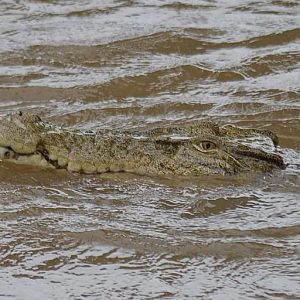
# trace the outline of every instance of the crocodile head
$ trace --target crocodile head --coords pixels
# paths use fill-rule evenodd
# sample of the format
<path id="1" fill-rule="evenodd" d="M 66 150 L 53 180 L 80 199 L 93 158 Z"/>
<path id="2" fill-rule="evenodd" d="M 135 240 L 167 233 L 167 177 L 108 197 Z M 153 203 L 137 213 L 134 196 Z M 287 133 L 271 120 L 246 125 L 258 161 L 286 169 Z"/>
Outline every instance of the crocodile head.
<path id="1" fill-rule="evenodd" d="M 278 144 L 278 138 L 272 131 L 248 128 L 242 128 L 231 125 L 220 126 L 214 122 L 208 121 L 200 121 L 189 125 L 185 124 L 178 125 L 175 127 L 157 128 L 149 132 L 150 137 L 149 139 L 155 142 L 162 155 L 158 156 L 158 162 L 155 167 L 163 174 L 169 173 L 185 175 L 218 174 L 222 175 L 247 173 L 253 171 L 268 172 L 275 168 L 284 169 L 285 165 L 282 157 L 272 150 L 268 151 L 261 149 L 262 143 L 266 143 L 269 148 L 276 148 Z M 164 168 L 170 171 L 165 173 Z M 145 153 L 147 147 L 144 147 Z M 149 169 L 152 169 L 150 165 Z"/>
<path id="2" fill-rule="evenodd" d="M 205 135 L 197 137 L 185 138 L 184 141 L 176 138 L 173 142 L 168 136 L 167 141 L 159 139 L 155 142 L 160 144 L 160 150 L 166 157 L 169 153 L 176 158 L 169 162 L 165 160 L 165 167 L 174 171 L 169 173 L 176 173 L 184 175 L 214 174 L 231 175 L 256 171 L 268 172 L 275 168 L 285 169 L 285 165 L 281 156 L 271 152 L 267 152 L 261 149 L 252 147 L 242 143 L 226 137 L 210 135 Z M 176 155 L 172 154 L 177 151 Z"/>
<path id="3" fill-rule="evenodd" d="M 251 138 L 260 136 L 270 138 L 276 148 L 278 139 L 276 135 L 270 131 L 254 129 L 244 129 L 230 125 L 220 126 L 213 122 L 198 122 L 191 125 L 179 125 L 175 127 L 158 128 L 142 133 L 143 138 L 139 138 L 136 132 L 125 131 L 126 140 L 133 141 L 125 152 L 130 154 L 120 157 L 119 153 L 123 151 L 124 145 L 120 140 L 120 135 L 116 135 L 112 132 L 110 136 L 115 153 L 109 150 L 112 155 L 112 164 L 116 164 L 119 158 L 123 165 L 130 165 L 130 167 L 119 168 L 119 170 L 141 173 L 187 175 L 216 174 L 233 174 L 246 173 L 252 171 L 261 171 L 266 172 L 276 168 L 284 169 L 285 165 L 281 156 L 275 153 L 266 151 L 243 143 Z M 39 147 L 43 141 L 48 139 L 49 150 L 54 142 L 49 137 L 49 132 L 53 132 L 63 140 L 66 136 L 63 129 L 42 121 L 38 116 L 28 113 L 19 112 L 3 117 L 0 121 L 0 159 L 22 163 L 47 166 L 49 159 L 42 152 L 46 150 Z M 79 145 L 73 143 L 72 147 L 80 149 L 78 159 L 84 164 L 84 159 L 88 162 L 93 162 L 97 170 L 97 157 L 101 163 L 101 154 L 97 153 L 95 145 L 88 145 L 92 139 L 85 139 L 82 133 L 83 139 L 79 141 Z M 84 153 L 84 149 L 89 149 L 88 154 Z M 59 166 L 52 161 L 52 166 Z M 96 133 L 97 138 L 102 134 Z M 109 166 L 105 169 L 110 170 Z"/>

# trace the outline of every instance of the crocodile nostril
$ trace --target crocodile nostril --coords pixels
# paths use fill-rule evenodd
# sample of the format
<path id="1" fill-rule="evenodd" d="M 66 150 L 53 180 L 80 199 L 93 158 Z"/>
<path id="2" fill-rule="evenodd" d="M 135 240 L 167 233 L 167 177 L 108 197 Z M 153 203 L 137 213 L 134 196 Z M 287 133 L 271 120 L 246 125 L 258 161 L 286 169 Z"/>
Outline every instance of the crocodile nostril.
<path id="1" fill-rule="evenodd" d="M 11 156 L 11 152 L 9 150 L 4 153 L 4 158 L 9 159 Z"/>

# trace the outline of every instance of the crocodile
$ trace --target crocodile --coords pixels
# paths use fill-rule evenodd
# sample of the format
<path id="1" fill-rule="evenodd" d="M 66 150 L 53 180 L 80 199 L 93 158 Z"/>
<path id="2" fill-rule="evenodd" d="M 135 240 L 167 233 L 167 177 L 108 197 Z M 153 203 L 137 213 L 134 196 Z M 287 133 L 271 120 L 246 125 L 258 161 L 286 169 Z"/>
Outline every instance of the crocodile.
<path id="1" fill-rule="evenodd" d="M 232 125 L 220 125 L 211 121 L 197 121 L 190 124 L 179 124 L 175 126 L 153 128 L 146 130 L 117 130 L 101 129 L 97 131 L 83 131 L 67 129 L 49 122 L 44 121 L 37 115 L 27 112 L 18 111 L 2 117 L 0 121 L 0 159 L 4 161 L 61 169 L 85 174 L 111 172 L 129 172 L 147 175 L 188 175 L 195 176 L 213 174 L 231 175 L 245 173 L 252 171 L 268 172 L 275 168 L 284 170 L 285 166 L 282 156 L 272 151 L 266 151 L 243 142 L 245 140 L 255 137 L 261 137 L 270 139 L 276 148 L 278 144 L 278 137 L 272 131 L 249 128 L 242 128 Z"/>

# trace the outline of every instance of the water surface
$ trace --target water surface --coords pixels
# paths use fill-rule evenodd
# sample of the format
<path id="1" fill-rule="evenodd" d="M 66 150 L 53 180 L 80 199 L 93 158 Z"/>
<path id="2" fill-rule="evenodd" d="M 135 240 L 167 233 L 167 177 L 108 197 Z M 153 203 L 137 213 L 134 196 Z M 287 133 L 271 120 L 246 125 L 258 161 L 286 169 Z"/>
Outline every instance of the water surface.
<path id="1" fill-rule="evenodd" d="M 211 119 L 218 122 L 272 130 L 278 133 L 280 140 L 279 150 L 288 164 L 287 169 L 251 178 L 159 178 L 126 174 L 78 175 L 65 172 L 0 163 L 0 299 L 300 299 L 300 133 L 300 50 L 300 5 L 298 1 L 198 0 L 103 1 L 5 0 L 0 2 L 0 116 L 18 110 L 33 112 L 52 122 L 72 128 L 88 129 L 107 128 L 141 129 L 187 121 Z"/>

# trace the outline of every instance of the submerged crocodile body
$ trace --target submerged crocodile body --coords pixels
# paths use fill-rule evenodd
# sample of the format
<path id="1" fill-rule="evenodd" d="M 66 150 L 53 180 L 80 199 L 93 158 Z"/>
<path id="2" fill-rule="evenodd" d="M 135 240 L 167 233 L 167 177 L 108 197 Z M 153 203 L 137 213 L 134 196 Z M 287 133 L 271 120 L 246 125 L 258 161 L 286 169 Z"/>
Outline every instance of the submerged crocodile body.
<path id="1" fill-rule="evenodd" d="M 232 125 L 218 126 L 215 122 L 206 121 L 172 127 L 162 127 L 140 132 L 132 131 L 101 130 L 94 132 L 71 131 L 47 122 L 42 121 L 39 116 L 28 113 L 19 112 L 3 117 L 0 121 L 0 159 L 20 163 L 67 169 L 71 172 L 92 173 L 117 172 L 121 171 L 153 175 L 190 175 L 194 176 L 206 174 L 237 174 L 252 171 L 269 171 L 274 168 L 284 168 L 284 162 L 280 155 L 251 147 L 236 141 L 236 139 L 245 139 L 256 136 L 268 137 L 272 140 L 275 146 L 279 143 L 276 135 L 270 131 L 254 129 L 243 129 Z"/>

